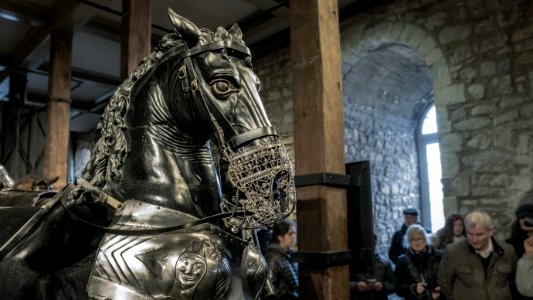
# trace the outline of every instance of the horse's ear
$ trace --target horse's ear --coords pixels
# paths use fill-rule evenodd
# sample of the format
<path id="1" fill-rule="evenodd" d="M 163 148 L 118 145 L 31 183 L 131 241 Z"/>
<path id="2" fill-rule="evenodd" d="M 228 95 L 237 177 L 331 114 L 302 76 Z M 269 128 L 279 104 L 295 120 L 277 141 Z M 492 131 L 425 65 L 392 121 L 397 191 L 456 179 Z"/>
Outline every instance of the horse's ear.
<path id="1" fill-rule="evenodd" d="M 243 35 L 241 30 L 237 23 L 233 23 L 233 24 L 229 30 L 228 32 L 233 36 L 239 40 L 242 40 Z"/>
<path id="2" fill-rule="evenodd" d="M 187 19 L 181 16 L 176 13 L 170 8 L 168 8 L 169 17 L 174 27 L 175 32 L 180 34 L 190 48 L 196 45 L 201 35 L 200 29 L 193 23 Z"/>

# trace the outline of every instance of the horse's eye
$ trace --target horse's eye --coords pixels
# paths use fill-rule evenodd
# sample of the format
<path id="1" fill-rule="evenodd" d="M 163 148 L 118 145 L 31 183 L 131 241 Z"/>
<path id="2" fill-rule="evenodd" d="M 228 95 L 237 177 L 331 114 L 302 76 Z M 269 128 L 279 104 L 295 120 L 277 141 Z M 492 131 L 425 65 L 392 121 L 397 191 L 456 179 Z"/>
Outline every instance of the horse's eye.
<path id="1" fill-rule="evenodd" d="M 232 92 L 236 91 L 235 87 L 227 80 L 223 79 L 217 79 L 211 82 L 211 87 L 212 91 L 216 97 L 221 98 L 227 98 Z"/>

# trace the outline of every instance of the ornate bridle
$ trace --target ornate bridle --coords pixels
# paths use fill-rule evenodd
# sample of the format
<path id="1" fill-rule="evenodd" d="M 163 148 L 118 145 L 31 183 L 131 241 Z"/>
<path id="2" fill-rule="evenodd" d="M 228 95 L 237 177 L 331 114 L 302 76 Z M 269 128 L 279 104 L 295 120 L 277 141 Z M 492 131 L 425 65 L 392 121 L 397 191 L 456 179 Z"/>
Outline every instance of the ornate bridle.
<path id="1" fill-rule="evenodd" d="M 261 127 L 239 134 L 234 130 L 230 123 L 217 106 L 204 94 L 199 86 L 198 79 L 192 60 L 195 56 L 208 51 L 223 51 L 245 57 L 251 56 L 248 48 L 231 40 L 212 42 L 191 48 L 183 56 L 183 63 L 178 70 L 178 74 L 184 94 L 189 98 L 203 103 L 216 133 L 223 160 L 228 164 L 227 175 L 235 190 L 234 194 L 227 198 L 223 197 L 220 207 L 223 213 L 230 213 L 229 217 L 223 218 L 225 224 L 235 232 L 239 229 L 257 229 L 277 222 L 287 217 L 295 209 L 295 190 L 292 165 L 284 145 L 273 126 Z M 252 141 L 271 136 L 276 137 L 275 141 L 266 141 L 253 146 Z"/>
<path id="2" fill-rule="evenodd" d="M 66 208 L 73 218 L 106 231 L 118 234 L 135 234 L 164 232 L 192 226 L 220 219 L 233 231 L 261 228 L 279 221 L 289 216 L 295 208 L 296 199 L 292 164 L 287 152 L 274 127 L 261 127 L 239 134 L 235 130 L 219 108 L 202 90 L 192 59 L 202 53 L 219 51 L 240 58 L 251 68 L 251 54 L 240 38 L 220 28 L 222 39 L 208 41 L 204 38 L 202 44 L 191 48 L 183 49 L 184 44 L 176 45 L 162 52 L 157 52 L 148 65 L 137 69 L 132 76 L 136 78 L 144 75 L 146 69 L 152 69 L 171 58 L 182 60 L 177 73 L 184 98 L 197 103 L 202 103 L 205 110 L 215 131 L 215 138 L 222 157 L 227 167 L 227 176 L 235 191 L 229 197 L 223 196 L 220 206 L 222 212 L 191 223 L 150 230 L 113 229 L 92 224 L 78 217 Z M 81 197 L 80 188 L 93 195 L 96 202 L 106 203 L 116 209 L 121 210 L 123 206 L 122 202 L 103 192 L 100 187 L 80 177 L 78 181 L 79 185 L 68 197 L 69 203 Z M 173 20 L 177 35 L 181 36 L 179 29 L 200 31 L 191 23 L 178 23 L 187 21 L 178 16 L 179 20 Z M 251 142 L 266 137 L 274 137 L 274 141 Z M 240 29 L 235 25 L 230 31 L 240 33 Z M 173 11 L 169 10 L 169 15 L 176 15 Z M 199 34 L 208 34 L 206 31 Z M 130 83 L 127 90 L 131 89 Z"/>

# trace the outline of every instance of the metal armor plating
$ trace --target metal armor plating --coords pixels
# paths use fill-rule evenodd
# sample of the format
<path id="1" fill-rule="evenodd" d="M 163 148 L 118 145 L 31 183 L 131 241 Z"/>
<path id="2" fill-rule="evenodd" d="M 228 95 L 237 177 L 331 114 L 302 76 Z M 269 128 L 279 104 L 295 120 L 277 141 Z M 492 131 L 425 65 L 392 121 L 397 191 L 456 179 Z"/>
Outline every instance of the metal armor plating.
<path id="1" fill-rule="evenodd" d="M 88 286 L 88 294 L 91 299 L 181 299 L 185 300 L 200 299 L 237 299 L 256 298 L 267 276 L 266 263 L 255 247 L 247 247 L 247 242 L 229 235 L 216 226 L 205 223 L 188 228 L 155 235 L 131 235 L 107 234 L 100 245 Z M 124 201 L 124 209 L 117 213 L 118 221 L 111 229 L 123 230 L 150 229 L 164 228 L 170 224 L 185 224 L 197 219 L 177 211 L 152 205 L 135 200 Z M 238 272 L 231 272 L 232 269 L 241 270 Z"/>

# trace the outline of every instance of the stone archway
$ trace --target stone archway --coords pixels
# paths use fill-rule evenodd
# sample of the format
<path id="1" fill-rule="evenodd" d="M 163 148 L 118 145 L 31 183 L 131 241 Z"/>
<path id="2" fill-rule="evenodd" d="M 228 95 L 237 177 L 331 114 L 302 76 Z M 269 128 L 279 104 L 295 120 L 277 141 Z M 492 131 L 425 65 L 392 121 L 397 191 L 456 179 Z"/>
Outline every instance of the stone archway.
<path id="1" fill-rule="evenodd" d="M 402 209 L 407 206 L 420 207 L 418 164 L 415 136 L 419 116 L 427 103 L 434 102 L 437 109 L 443 171 L 443 177 L 448 177 L 457 172 L 457 159 L 453 149 L 447 149 L 450 129 L 447 106 L 465 101 L 464 86 L 451 85 L 451 72 L 434 38 L 422 29 L 413 25 L 399 22 L 385 22 L 368 25 L 364 20 L 358 20 L 346 27 L 341 36 L 342 44 L 344 102 L 345 108 L 345 153 L 347 161 L 370 160 L 372 167 L 375 229 L 379 237 L 378 248 L 380 252 L 386 252 L 392 234 L 403 222 L 401 214 Z M 445 199 L 446 211 L 456 211 L 457 205 L 454 199 Z"/>

